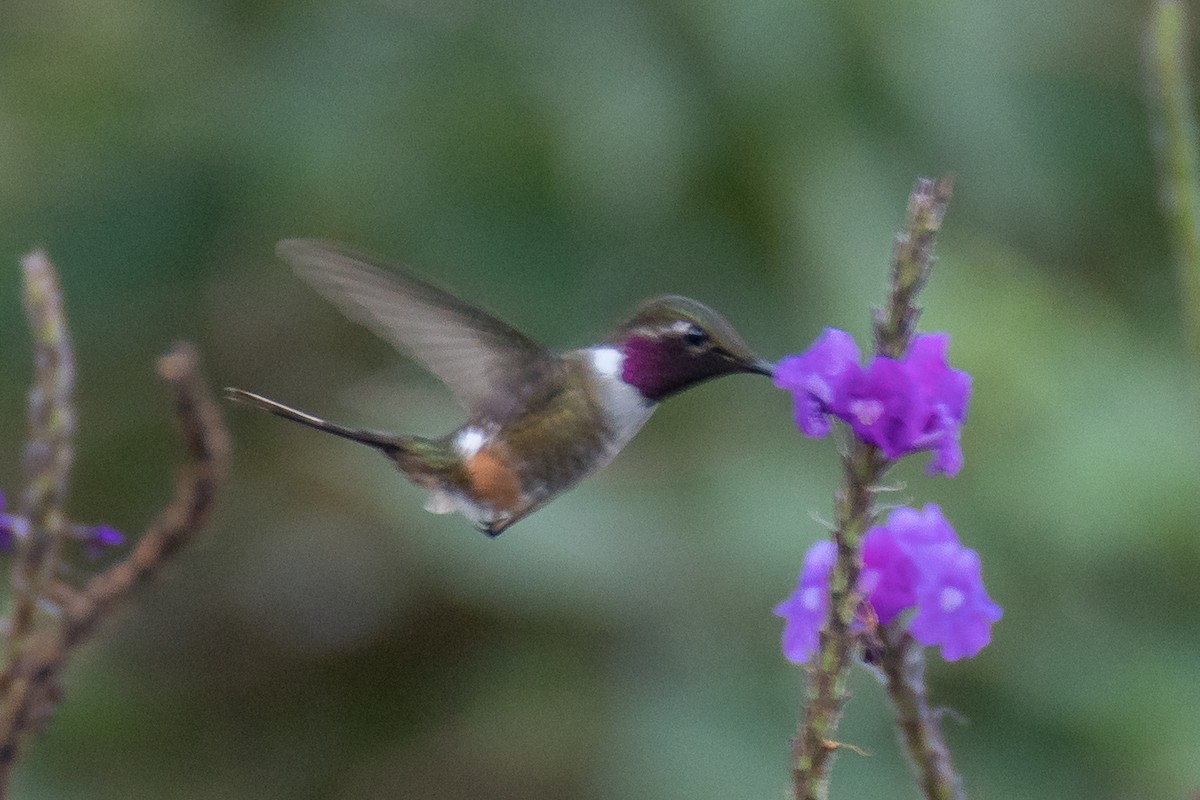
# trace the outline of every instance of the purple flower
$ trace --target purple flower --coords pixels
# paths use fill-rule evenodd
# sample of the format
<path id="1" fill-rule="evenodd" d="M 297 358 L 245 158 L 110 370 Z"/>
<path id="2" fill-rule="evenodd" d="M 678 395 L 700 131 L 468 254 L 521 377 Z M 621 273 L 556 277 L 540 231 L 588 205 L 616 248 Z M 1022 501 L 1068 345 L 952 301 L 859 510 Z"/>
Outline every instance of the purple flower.
<path id="1" fill-rule="evenodd" d="M 793 594 L 775 607 L 774 614 L 785 619 L 782 641 L 782 649 L 786 658 L 796 663 L 805 663 L 818 649 L 819 633 L 825 621 L 829 595 L 828 579 L 836 557 L 836 548 L 833 542 L 824 540 L 814 544 L 806 554 L 800 576 Z"/>
<path id="2" fill-rule="evenodd" d="M 935 454 L 926 470 L 927 474 L 943 473 L 953 477 L 961 469 L 962 461 L 959 433 L 966 417 L 971 388 L 971 378 L 967 373 L 949 368 L 947 358 L 949 339 L 947 334 L 917 335 L 904 359 L 917 390 L 924 417 L 919 426 L 919 434 L 914 443 L 917 449 L 933 449 Z"/>
<path id="3" fill-rule="evenodd" d="M 808 436 L 818 439 L 828 434 L 830 426 L 827 416 L 831 411 L 843 380 L 850 371 L 858 369 L 859 351 L 851 336 L 844 331 L 828 328 L 804 354 L 785 357 L 776 367 L 773 378 L 775 386 L 792 392 L 794 399 L 794 415 L 797 426 Z"/>
<path id="4" fill-rule="evenodd" d="M 863 569 L 860 575 L 859 588 L 872 605 L 881 624 L 888 624 L 904 610 L 916 603 L 916 589 L 921 579 L 922 565 L 928 553 L 937 548 L 962 548 L 954 532 L 942 515 L 939 506 L 929 504 L 921 511 L 906 507 L 894 509 L 885 525 L 872 527 L 865 533 L 863 543 Z"/>
<path id="5" fill-rule="evenodd" d="M 97 558 L 104 554 L 106 548 L 121 546 L 124 541 L 124 536 L 113 527 L 105 525 L 89 526 L 82 529 L 82 538 L 85 550 L 89 557 Z"/>
<path id="6" fill-rule="evenodd" d="M 87 554 L 93 558 L 100 557 L 107 548 L 119 546 L 124 543 L 124 536 L 113 527 L 106 525 L 84 525 L 70 524 L 67 529 L 68 535 L 81 541 Z M 13 550 L 17 540 L 26 538 L 29 531 L 29 522 L 23 517 L 3 512 L 5 505 L 5 495 L 0 491 L 0 552 L 9 552 Z"/>
<path id="7" fill-rule="evenodd" d="M 962 545 L 937 505 L 928 503 L 921 512 L 911 508 L 899 508 L 892 512 L 885 525 L 871 528 L 864 537 L 863 558 L 864 566 L 858 586 L 875 610 L 881 624 L 888 624 L 907 608 L 916 607 L 909 629 L 916 640 L 925 646 L 941 646 L 943 658 L 949 661 L 975 655 L 990 639 L 990 625 L 1000 618 L 1001 610 L 987 595 L 983 585 L 978 554 Z"/>
<path id="8" fill-rule="evenodd" d="M 930 504 L 920 511 L 905 507 L 894 510 L 884 525 L 872 527 L 864 537 L 858 589 L 881 625 L 893 623 L 905 610 L 917 609 L 908 624 L 911 635 L 923 646 L 940 646 L 943 658 L 948 661 L 975 655 L 990 641 L 990 626 L 1001 617 L 1001 609 L 989 598 L 983 585 L 978 554 L 962 545 L 937 505 Z M 815 652 L 828 605 L 828 580 L 836 552 L 833 543 L 823 540 L 809 550 L 795 593 L 776 608 L 775 614 L 785 617 L 784 652 L 789 659 L 803 664 Z"/>
<path id="9" fill-rule="evenodd" d="M 956 550 L 939 549 L 930 553 L 924 564 L 924 573 L 916 591 L 916 613 L 910 623 L 910 632 L 919 643 L 928 646 L 940 646 L 943 660 L 951 661 L 973 656 L 990 642 L 992 624 L 1001 618 L 1002 609 L 988 597 L 982 582 L 980 559 L 975 551 L 961 547 Z"/>
<path id="10" fill-rule="evenodd" d="M 13 514 L 2 513 L 5 507 L 5 494 L 0 491 L 0 552 L 10 552 L 15 549 L 17 540 L 25 538 L 28 532 L 28 523 L 24 518 Z"/>
<path id="11" fill-rule="evenodd" d="M 885 625 L 889 623 L 904 610 L 915 603 L 915 586 L 917 575 L 917 567 L 901 545 L 886 528 L 876 527 L 869 530 L 863 540 L 863 569 L 860 573 L 859 589 L 872 605 L 879 623 Z"/>
<path id="12" fill-rule="evenodd" d="M 903 363 L 886 357 L 875 357 L 866 370 L 856 367 L 844 383 L 832 412 L 850 425 L 857 438 L 880 448 L 889 459 L 896 460 L 911 452 L 911 445 L 915 437 L 914 413 L 917 409 L 916 389 Z"/>
<path id="13" fill-rule="evenodd" d="M 928 504 L 920 511 L 910 507 L 898 507 L 891 512 L 884 528 L 910 551 L 949 544 L 959 546 L 959 541 L 955 532 L 943 515 L 938 504 Z"/>
<path id="14" fill-rule="evenodd" d="M 859 440 L 878 446 L 891 461 L 924 449 L 935 452 L 926 470 L 930 474 L 942 473 L 953 477 L 961 468 L 960 428 L 965 420 L 970 393 L 970 376 L 949 367 L 946 359 L 949 337 L 945 334 L 923 334 L 914 338 L 904 359 L 875 356 L 865 369 L 858 364 L 858 349 L 847 332 L 829 328 L 804 354 L 784 358 L 775 370 L 775 385 L 793 393 L 796 425 L 809 437 L 821 437 L 829 433 L 829 414 L 846 422 Z"/>

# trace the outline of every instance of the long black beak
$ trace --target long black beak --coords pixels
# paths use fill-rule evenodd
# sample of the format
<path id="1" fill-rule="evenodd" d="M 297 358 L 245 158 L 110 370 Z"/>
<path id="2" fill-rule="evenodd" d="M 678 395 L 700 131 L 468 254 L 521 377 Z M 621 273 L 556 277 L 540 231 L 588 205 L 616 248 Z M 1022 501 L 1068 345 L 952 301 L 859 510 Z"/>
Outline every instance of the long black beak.
<path id="1" fill-rule="evenodd" d="M 773 376 L 775 367 L 775 363 L 762 359 L 757 359 L 747 363 L 745 367 L 746 371 L 751 373 L 760 374 L 769 377 Z"/>

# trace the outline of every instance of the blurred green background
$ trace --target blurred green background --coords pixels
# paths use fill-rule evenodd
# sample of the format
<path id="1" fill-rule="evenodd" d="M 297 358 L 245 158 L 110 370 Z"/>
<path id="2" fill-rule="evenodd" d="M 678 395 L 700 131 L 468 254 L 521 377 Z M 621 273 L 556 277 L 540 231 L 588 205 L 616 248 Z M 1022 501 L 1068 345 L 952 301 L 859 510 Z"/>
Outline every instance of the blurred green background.
<path id="1" fill-rule="evenodd" d="M 190 0 L 5 0 L 0 28 L 0 260 L 1 488 L 17 488 L 30 351 L 19 301 L 18 256 L 41 244 L 60 264 L 78 348 L 81 430 L 72 508 L 76 516 L 138 531 L 165 497 L 181 449 L 152 362 L 178 336 L 198 342 L 215 385 L 239 385 L 347 423 L 436 435 L 461 421 L 444 387 L 321 301 L 272 257 L 273 242 L 288 235 L 336 238 L 410 264 L 558 348 L 593 342 L 644 295 L 681 292 L 720 307 L 766 357 L 799 351 L 828 324 L 866 336 L 913 178 L 954 171 L 957 183 L 922 326 L 953 333 L 952 361 L 976 377 L 963 473 L 955 480 L 924 478 L 921 458 L 896 470 L 904 501 L 940 503 L 964 540 L 983 554 L 985 579 L 1006 614 L 978 659 L 930 668 L 935 701 L 955 709 L 946 731 L 972 798 L 1180 798 L 1200 787 L 1200 545 L 1196 470 L 1200 432 L 1140 90 L 1144 3 L 752 0 L 499 0 Z M 612 467 L 491 542 L 458 517 L 425 514 L 421 495 L 373 453 L 238 407 L 227 409 L 237 444 L 235 469 L 210 531 L 89 647 L 68 674 L 68 701 L 22 762 L 15 794 L 19 798 L 781 798 L 788 785 L 788 748 L 802 699 L 801 673 L 781 658 L 772 605 L 791 591 L 802 555 L 829 517 L 838 474 L 835 442 L 804 440 L 791 425 L 789 397 L 750 375 L 708 384 L 665 405 Z M 914 797 L 880 687 L 860 669 L 841 738 L 872 753 L 838 759 L 832 797 Z"/>

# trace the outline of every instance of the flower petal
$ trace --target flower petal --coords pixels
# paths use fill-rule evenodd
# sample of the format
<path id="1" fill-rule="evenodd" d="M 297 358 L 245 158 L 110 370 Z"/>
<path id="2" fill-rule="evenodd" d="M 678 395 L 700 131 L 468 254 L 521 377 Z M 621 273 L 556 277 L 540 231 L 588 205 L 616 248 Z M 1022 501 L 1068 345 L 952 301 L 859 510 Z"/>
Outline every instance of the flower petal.
<path id="1" fill-rule="evenodd" d="M 783 358 L 774 370 L 773 379 L 775 385 L 792 393 L 794 400 L 794 416 L 797 427 L 808 436 L 818 439 L 828 434 L 830 426 L 827 416 L 835 401 L 842 383 L 848 374 L 858 369 L 859 351 L 851 336 L 844 331 L 829 328 L 802 354 Z"/>
<path id="2" fill-rule="evenodd" d="M 947 553 L 942 551 L 924 565 L 922 580 L 916 591 L 917 612 L 910 623 L 910 632 L 919 643 L 928 646 L 940 646 L 943 658 L 948 661 L 974 656 L 990 641 L 991 625 L 1002 617 L 1002 609 L 988 597 L 982 581 L 980 559 L 976 552 L 966 547 Z"/>
<path id="3" fill-rule="evenodd" d="M 806 663 L 818 648 L 820 630 L 824 624 L 828 606 L 829 588 L 829 576 L 836 558 L 836 547 L 831 541 L 824 540 L 814 544 L 806 554 L 796 588 L 790 596 L 775 607 L 774 614 L 786 619 L 781 642 L 784 655 L 791 661 L 799 664 Z"/>

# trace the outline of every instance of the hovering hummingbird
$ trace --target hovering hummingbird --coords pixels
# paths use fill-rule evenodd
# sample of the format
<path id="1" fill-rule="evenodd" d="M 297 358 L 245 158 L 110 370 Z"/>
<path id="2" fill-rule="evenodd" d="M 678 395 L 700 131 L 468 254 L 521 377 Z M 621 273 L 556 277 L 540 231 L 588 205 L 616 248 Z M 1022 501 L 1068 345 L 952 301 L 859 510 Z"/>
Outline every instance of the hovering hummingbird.
<path id="1" fill-rule="evenodd" d="M 428 282 L 330 242 L 295 239 L 281 241 L 275 251 L 300 276 L 347 315 L 417 359 L 446 384 L 470 415 L 465 424 L 440 439 L 405 436 L 341 426 L 241 389 L 226 388 L 227 397 L 301 424 L 373 447 L 391 459 L 408 480 L 429 492 L 426 508 L 433 513 L 460 512 L 491 538 L 610 462 L 643 425 L 659 401 L 706 380 L 735 372 L 771 375 L 774 365 L 755 356 L 725 317 L 697 301 L 675 295 L 648 299 L 605 341 L 561 354 L 551 353 L 509 325 Z"/>

